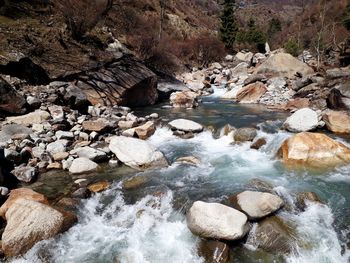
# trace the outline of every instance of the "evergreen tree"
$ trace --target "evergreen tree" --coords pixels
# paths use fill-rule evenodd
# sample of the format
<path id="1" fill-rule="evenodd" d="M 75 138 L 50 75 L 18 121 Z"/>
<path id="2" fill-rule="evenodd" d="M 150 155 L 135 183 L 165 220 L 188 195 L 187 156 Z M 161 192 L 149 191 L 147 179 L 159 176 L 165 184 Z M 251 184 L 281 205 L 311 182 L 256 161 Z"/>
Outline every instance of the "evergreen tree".
<path id="1" fill-rule="evenodd" d="M 235 16 L 236 6 L 235 0 L 225 0 L 224 2 L 224 6 L 222 14 L 220 18 L 221 20 L 220 37 L 223 42 L 227 48 L 231 48 L 235 42 L 236 40 L 236 36 L 239 29 L 238 26 Z"/>
<path id="2" fill-rule="evenodd" d="M 282 31 L 282 28 L 280 20 L 277 18 L 272 18 L 269 23 L 269 25 L 267 34 L 270 40 L 271 39 L 272 39 L 276 33 Z"/>

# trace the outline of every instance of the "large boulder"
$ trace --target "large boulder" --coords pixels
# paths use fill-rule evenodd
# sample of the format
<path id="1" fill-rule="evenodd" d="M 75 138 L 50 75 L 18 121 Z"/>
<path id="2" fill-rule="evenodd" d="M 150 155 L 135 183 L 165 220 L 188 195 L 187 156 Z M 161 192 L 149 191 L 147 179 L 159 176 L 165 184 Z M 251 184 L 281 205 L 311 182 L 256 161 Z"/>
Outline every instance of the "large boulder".
<path id="1" fill-rule="evenodd" d="M 279 154 L 283 159 L 284 164 L 288 166 L 303 165 L 309 166 L 315 168 L 325 168 L 348 164 L 350 163 L 350 148 L 341 143 L 334 140 L 324 134 L 316 133 L 303 132 L 295 135 L 284 141 L 279 150 Z"/>
<path id="2" fill-rule="evenodd" d="M 8 83 L 1 76 L 0 78 L 0 116 L 2 115 L 17 114 L 22 114 L 26 111 L 24 107 L 26 102 L 24 98 Z"/>
<path id="3" fill-rule="evenodd" d="M 190 120 L 182 119 L 177 119 L 172 121 L 168 124 L 172 130 L 176 130 L 186 132 L 199 132 L 203 131 L 203 126 L 200 124 Z"/>
<path id="4" fill-rule="evenodd" d="M 248 215 L 249 218 L 253 220 L 259 219 L 277 211 L 282 207 L 284 203 L 282 199 L 276 195 L 268 193 L 253 191 L 245 191 L 231 197 L 230 201 L 234 206 L 234 207 Z"/>
<path id="5" fill-rule="evenodd" d="M 309 108 L 304 108 L 298 110 L 294 113 L 288 118 L 287 119 L 283 125 L 283 127 L 289 131 L 294 132 L 300 132 L 311 131 L 317 128 L 319 122 L 317 113 L 313 110 Z"/>
<path id="6" fill-rule="evenodd" d="M 30 126 L 34 124 L 38 124 L 42 123 L 46 121 L 50 118 L 50 114 L 46 111 L 41 110 L 37 110 L 37 111 L 32 112 L 25 115 L 18 116 L 14 117 L 9 117 L 6 119 L 9 123 L 13 123 L 26 126 Z"/>
<path id="7" fill-rule="evenodd" d="M 99 166 L 94 162 L 84 157 L 80 157 L 76 159 L 75 158 L 71 165 L 69 169 L 69 172 L 73 174 L 78 174 L 92 172 L 97 170 Z"/>
<path id="8" fill-rule="evenodd" d="M 173 107 L 178 108 L 193 108 L 198 106 L 197 98 L 197 94 L 191 91 L 183 91 L 181 92 L 175 92 L 170 95 L 170 103 Z"/>
<path id="9" fill-rule="evenodd" d="M 47 205 L 27 199 L 19 198 L 10 206 L 5 215 L 7 223 L 2 236 L 2 250 L 7 257 L 17 256 L 23 254 L 39 241 L 51 238 L 60 233 L 68 229 L 76 220 L 75 216 L 67 217 L 67 215 L 56 210 Z"/>
<path id="10" fill-rule="evenodd" d="M 267 60 L 257 67 L 254 73 L 257 74 L 264 74 L 268 75 L 285 77 L 292 78 L 294 77 L 296 73 L 301 73 L 299 74 L 306 75 L 311 74 L 314 72 L 312 68 L 307 65 L 307 64 L 300 61 L 298 59 L 287 53 L 278 53 L 270 56 Z"/>
<path id="11" fill-rule="evenodd" d="M 257 83 L 250 84 L 240 89 L 236 96 L 238 101 L 241 103 L 258 103 L 259 99 L 267 92 L 267 88 L 266 87 L 263 83 L 259 82 L 255 82 Z"/>
<path id="12" fill-rule="evenodd" d="M 328 129 L 329 130 L 335 133 L 350 133 L 350 115 L 348 112 L 342 111 L 337 111 L 327 110 L 323 115 L 323 121 L 325 122 Z"/>
<path id="13" fill-rule="evenodd" d="M 156 168 L 165 167 L 169 165 L 164 155 L 148 142 L 143 140 L 129 137 L 121 136 L 116 136 L 111 139 L 109 147 L 111 151 L 115 154 L 118 159 L 125 164 L 135 169 L 140 170 L 144 170 L 150 168 Z"/>
<path id="14" fill-rule="evenodd" d="M 187 224 L 190 230 L 195 234 L 201 237 L 217 239 L 224 240 L 237 240 L 243 238 L 249 230 L 249 226 L 247 222 L 247 216 L 237 210 L 221 204 L 217 203 L 207 203 L 200 201 L 196 201 L 189 210 L 187 214 Z"/>
<path id="15" fill-rule="evenodd" d="M 253 228 L 252 232 L 249 236 L 247 243 L 248 244 L 261 249 L 267 252 L 277 254 L 284 254 L 288 253 L 292 251 L 295 240 L 295 231 L 287 224 L 278 217 L 273 215 L 272 217 L 268 217 L 261 221 L 257 223 L 256 227 Z"/>
<path id="16" fill-rule="evenodd" d="M 13 204 L 16 200 L 20 199 L 24 199 L 42 203 L 44 204 L 48 204 L 48 202 L 47 198 L 43 195 L 32 190 L 27 188 L 16 188 L 18 189 L 11 190 L 9 195 L 6 201 L 0 208 L 0 216 L 5 219 L 5 215 L 7 211 Z"/>
<path id="17" fill-rule="evenodd" d="M 143 64 L 128 56 L 123 57 L 106 65 L 102 68 L 92 69 L 78 74 L 77 78 L 81 80 L 76 83 L 77 87 L 83 91 L 91 104 L 112 105 L 140 106 L 150 105 L 155 103 L 158 97 L 157 86 L 157 76 Z"/>

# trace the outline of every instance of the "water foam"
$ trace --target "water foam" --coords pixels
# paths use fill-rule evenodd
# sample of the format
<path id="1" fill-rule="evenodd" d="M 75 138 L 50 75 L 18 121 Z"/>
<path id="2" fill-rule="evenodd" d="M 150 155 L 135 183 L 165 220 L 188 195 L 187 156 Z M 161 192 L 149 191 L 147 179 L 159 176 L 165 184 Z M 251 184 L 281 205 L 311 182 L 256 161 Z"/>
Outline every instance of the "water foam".
<path id="1" fill-rule="evenodd" d="M 87 200 L 80 212 L 79 223 L 61 236 L 54 240 L 40 242 L 22 258 L 13 261 L 13 263 L 46 262 L 40 255 L 42 250 L 49 255 L 49 262 L 61 263 L 65 262 L 82 262 L 87 263 L 91 262 L 149 263 L 161 263 L 165 262 L 184 263 L 200 263 L 204 261 L 196 254 L 196 239 L 190 232 L 187 227 L 184 216 L 174 211 L 172 207 L 173 196 L 171 190 L 160 197 L 149 195 L 132 205 L 126 204 L 120 191 L 114 188 Z M 105 204 L 111 198 L 113 199 L 111 203 Z"/>

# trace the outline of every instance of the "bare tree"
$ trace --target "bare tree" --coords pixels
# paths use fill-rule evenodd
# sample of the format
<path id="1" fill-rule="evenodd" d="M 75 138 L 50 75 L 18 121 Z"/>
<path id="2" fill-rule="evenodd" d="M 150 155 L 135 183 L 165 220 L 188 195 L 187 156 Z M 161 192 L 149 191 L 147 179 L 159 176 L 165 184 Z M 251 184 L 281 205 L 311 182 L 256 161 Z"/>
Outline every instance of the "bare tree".
<path id="1" fill-rule="evenodd" d="M 160 6 L 160 21 L 159 26 L 160 26 L 159 30 L 159 34 L 158 37 L 159 41 L 160 41 L 162 37 L 163 27 L 165 11 L 165 7 L 166 7 L 167 0 L 159 0 Z"/>
<path id="2" fill-rule="evenodd" d="M 327 25 L 326 25 L 325 21 L 327 13 L 327 2 L 326 0 L 322 0 L 321 3 L 321 5 L 319 13 L 319 19 L 320 23 L 316 34 L 317 34 L 315 45 L 315 47 L 317 58 L 317 69 L 319 70 L 321 62 L 323 50 L 323 46 L 324 34 L 326 30 Z"/>
<path id="3" fill-rule="evenodd" d="M 71 33 L 74 39 L 79 40 L 83 38 L 87 32 L 93 29 L 102 18 L 106 16 L 112 7 L 113 3 L 113 0 L 56 0 L 55 3 L 60 12 L 63 16 L 67 25 L 68 29 Z"/>

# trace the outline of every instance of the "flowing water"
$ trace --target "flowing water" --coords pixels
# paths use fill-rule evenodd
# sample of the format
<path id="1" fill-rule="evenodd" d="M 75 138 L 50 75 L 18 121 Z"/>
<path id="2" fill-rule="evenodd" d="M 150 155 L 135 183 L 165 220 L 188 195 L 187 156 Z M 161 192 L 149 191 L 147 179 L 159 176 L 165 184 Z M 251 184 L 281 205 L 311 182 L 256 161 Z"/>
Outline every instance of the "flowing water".
<path id="1" fill-rule="evenodd" d="M 228 123 L 236 127 L 259 126 L 259 135 L 267 138 L 267 144 L 259 151 L 250 149 L 250 144 L 232 145 L 229 135 L 215 139 L 210 131 L 206 131 L 187 141 L 173 136 L 171 131 L 165 127 L 159 128 L 149 141 L 161 150 L 172 165 L 161 170 L 129 173 L 123 177 L 113 170 L 108 172 L 109 179 L 115 175 L 113 186 L 108 190 L 84 201 L 78 211 L 79 223 L 67 232 L 52 240 L 40 242 L 23 257 L 12 261 L 17 263 L 24 262 L 125 263 L 197 263 L 205 261 L 197 253 L 198 238 L 191 234 L 187 227 L 184 213 L 194 200 L 217 202 L 224 202 L 228 196 L 240 191 L 249 189 L 249 182 L 253 179 L 259 179 L 274 185 L 274 190 L 282 196 L 290 209 L 279 212 L 279 216 L 294 226 L 296 237 L 293 253 L 283 256 L 264 253 L 254 247 L 254 231 L 244 243 L 232 248 L 231 262 L 343 263 L 349 262 L 350 218 L 350 165 L 325 172 L 302 170 L 294 171 L 286 170 L 275 155 L 282 141 L 291 134 L 278 130 L 286 116 L 285 113 L 271 111 L 261 106 L 237 105 L 219 100 L 216 95 L 222 91 L 217 90 L 214 95 L 206 98 L 198 109 L 188 110 L 162 109 L 161 105 L 142 110 L 142 114 L 157 112 L 164 118 L 172 119 L 182 117 L 188 118 L 209 126 L 219 128 Z M 295 193 L 313 190 L 325 204 L 309 203 L 304 212 L 295 211 Z M 121 179 L 138 176 L 143 178 L 143 185 L 133 190 L 124 190 L 121 186 Z M 197 167 L 173 163 L 177 158 L 190 155 L 198 157 L 202 163 Z"/>

